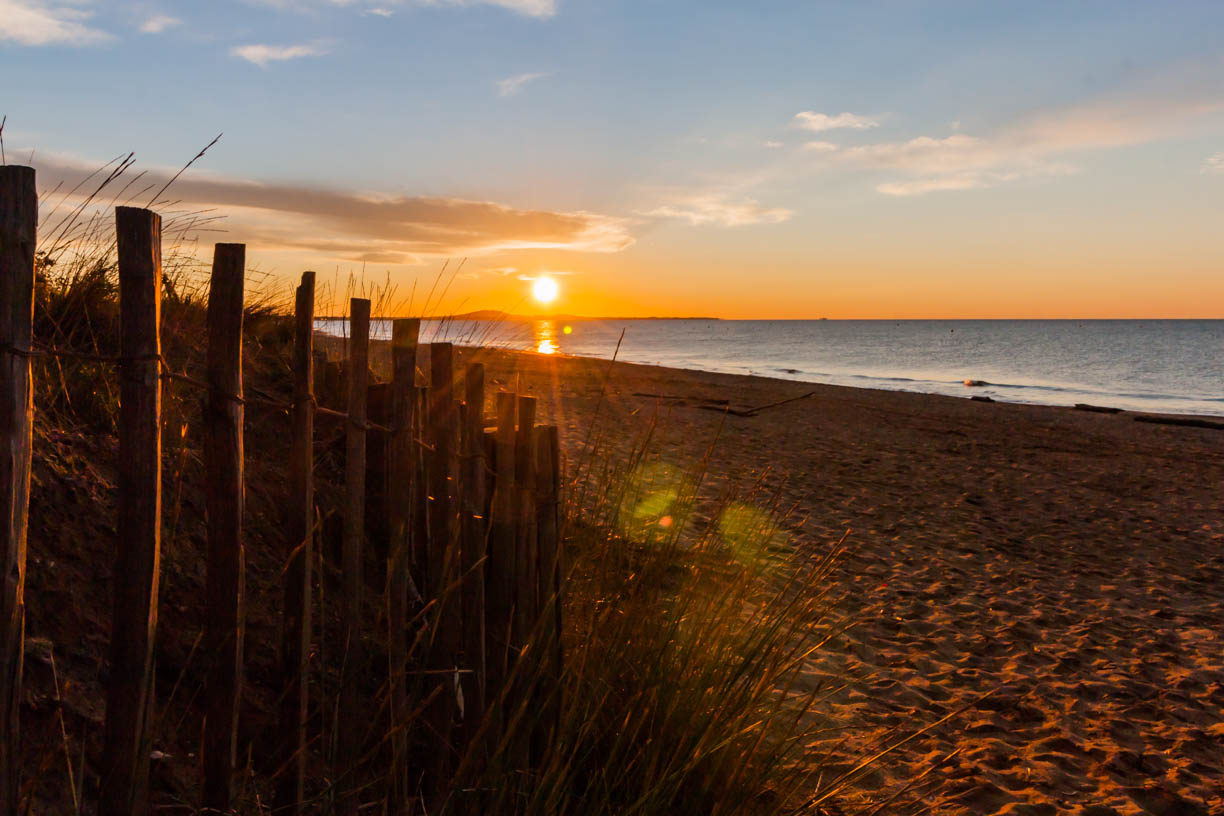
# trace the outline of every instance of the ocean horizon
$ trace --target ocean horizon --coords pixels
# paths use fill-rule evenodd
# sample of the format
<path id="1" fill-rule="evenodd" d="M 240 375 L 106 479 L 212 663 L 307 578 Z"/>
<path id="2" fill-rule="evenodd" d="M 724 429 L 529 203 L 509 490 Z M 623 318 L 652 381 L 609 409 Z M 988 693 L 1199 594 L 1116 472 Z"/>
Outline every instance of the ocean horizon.
<path id="1" fill-rule="evenodd" d="M 1224 319 L 1166 320 L 793 320 L 529 318 L 500 320 L 426 319 L 422 324 L 421 342 L 449 341 L 462 345 L 487 345 L 506 349 L 599 358 L 684 369 L 761 376 L 813 383 L 958 396 L 986 396 L 1005 402 L 1069 406 L 1082 403 L 1147 412 L 1224 416 Z M 343 337 L 348 322 L 334 317 L 316 320 L 316 330 Z M 390 340 L 391 320 L 371 321 L 371 338 Z"/>

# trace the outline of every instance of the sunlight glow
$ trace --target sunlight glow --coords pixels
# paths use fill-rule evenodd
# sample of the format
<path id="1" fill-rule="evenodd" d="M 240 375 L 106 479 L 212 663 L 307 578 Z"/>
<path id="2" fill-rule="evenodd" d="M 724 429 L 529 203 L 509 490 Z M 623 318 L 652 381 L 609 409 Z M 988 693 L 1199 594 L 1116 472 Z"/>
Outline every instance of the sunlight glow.
<path id="1" fill-rule="evenodd" d="M 556 299 L 559 293 L 559 286 L 553 279 L 542 277 L 534 281 L 532 288 L 534 298 L 541 303 L 545 304 L 550 303 Z"/>

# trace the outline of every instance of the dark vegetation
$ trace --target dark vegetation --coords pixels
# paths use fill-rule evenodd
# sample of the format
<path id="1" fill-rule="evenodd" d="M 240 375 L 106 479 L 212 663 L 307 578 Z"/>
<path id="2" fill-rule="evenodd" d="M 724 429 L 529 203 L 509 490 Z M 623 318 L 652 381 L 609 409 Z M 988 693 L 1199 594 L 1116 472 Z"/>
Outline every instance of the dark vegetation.
<path id="1" fill-rule="evenodd" d="M 639 437 L 598 452 L 573 451 L 565 489 L 566 615 L 558 733 L 536 769 L 524 772 L 501 761 L 505 745 L 533 728 L 543 708 L 524 704 L 489 762 L 463 757 L 444 813 L 602 814 L 820 812 L 859 772 L 822 776 L 823 756 L 811 747 L 833 727 L 819 721 L 819 702 L 831 689 L 798 687 L 805 663 L 831 632 L 822 615 L 821 594 L 832 560 L 797 565 L 767 496 L 723 497 L 710 523 L 691 514 L 704 471 L 701 461 L 684 470 L 664 465 L 646 426 Z M 25 799 L 30 813 L 90 812 L 96 793 L 106 685 L 115 504 L 117 376 L 118 303 L 107 210 L 94 219 L 77 214 L 47 232 L 37 271 L 36 344 L 51 353 L 35 359 L 35 438 L 27 590 L 26 690 L 22 716 Z M 196 813 L 203 683 L 210 657 L 199 649 L 203 621 L 205 526 L 200 449 L 200 391 L 170 379 L 164 383 L 162 580 L 157 652 L 152 785 L 158 813 Z M 239 736 L 240 813 L 268 813 L 277 742 L 274 692 L 284 546 L 283 507 L 288 419 L 284 411 L 251 405 L 246 410 L 246 689 Z M 339 639 L 336 524 L 343 483 L 342 427 L 320 420 L 316 433 L 319 534 L 316 541 L 316 614 L 312 688 L 312 796 L 319 813 L 330 809 Z M 168 370 L 198 377 L 203 365 L 205 279 L 182 236 L 208 226 L 204 215 L 167 219 L 162 344 Z M 383 589 L 385 555 L 374 540 L 366 552 L 368 640 L 366 794 L 372 812 L 384 812 L 387 739 Z M 243 345 L 247 394 L 290 400 L 291 325 L 274 298 L 256 296 L 247 311 Z M 413 736 L 417 768 L 441 748 L 420 728 Z"/>

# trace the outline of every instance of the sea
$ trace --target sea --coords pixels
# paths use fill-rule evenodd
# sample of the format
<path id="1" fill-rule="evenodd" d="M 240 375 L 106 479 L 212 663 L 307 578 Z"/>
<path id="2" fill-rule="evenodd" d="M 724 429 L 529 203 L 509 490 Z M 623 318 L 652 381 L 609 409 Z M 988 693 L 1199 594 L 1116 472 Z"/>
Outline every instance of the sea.
<path id="1" fill-rule="evenodd" d="M 988 396 L 999 401 L 1053 405 L 1087 404 L 1148 412 L 1224 416 L 1224 320 L 898 320 L 512 319 L 499 320 L 427 320 L 422 323 L 421 341 L 446 341 L 552 354 L 575 355 L 694 370 L 756 375 L 804 382 L 960 396 Z M 320 331 L 343 336 L 347 321 L 327 319 L 316 322 Z M 370 332 L 375 339 L 390 339 L 391 321 L 374 320 Z"/>

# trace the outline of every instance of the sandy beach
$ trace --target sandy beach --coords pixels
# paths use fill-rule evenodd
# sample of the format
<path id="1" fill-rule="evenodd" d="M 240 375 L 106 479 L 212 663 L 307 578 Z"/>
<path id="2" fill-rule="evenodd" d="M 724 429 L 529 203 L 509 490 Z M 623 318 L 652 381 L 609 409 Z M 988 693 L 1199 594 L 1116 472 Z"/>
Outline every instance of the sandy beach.
<path id="1" fill-rule="evenodd" d="M 810 664 L 811 684 L 852 684 L 828 703 L 830 713 L 849 729 L 846 764 L 967 705 L 965 712 L 880 760 L 848 805 L 894 799 L 882 812 L 954 814 L 1191 814 L 1224 812 L 1224 523 L 1219 490 L 1224 481 L 1224 432 L 1140 423 L 1129 415 L 799 383 L 615 363 L 591 359 L 468 350 L 461 359 L 487 362 L 491 384 L 539 396 L 541 420 L 557 422 L 571 456 L 580 448 L 598 407 L 602 432 L 625 439 L 654 416 L 659 444 L 681 463 L 701 456 L 714 441 L 709 489 L 760 482 L 792 507 L 799 557 L 819 557 L 850 531 L 831 597 L 835 615 L 858 624 Z M 721 400 L 737 411 L 811 393 L 750 418 L 724 414 Z"/>

